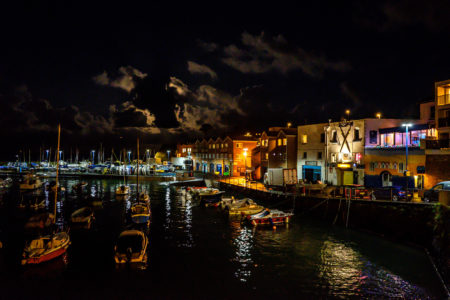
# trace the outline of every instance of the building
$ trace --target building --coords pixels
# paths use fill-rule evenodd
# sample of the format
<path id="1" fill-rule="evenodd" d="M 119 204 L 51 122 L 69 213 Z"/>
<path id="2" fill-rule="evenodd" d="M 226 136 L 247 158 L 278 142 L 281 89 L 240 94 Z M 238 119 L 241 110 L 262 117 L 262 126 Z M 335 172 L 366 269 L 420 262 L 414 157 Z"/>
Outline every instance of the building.
<path id="1" fill-rule="evenodd" d="M 435 84 L 435 116 L 436 128 L 438 132 L 438 138 L 441 140 L 448 140 L 450 137 L 450 79 L 445 81 L 437 82 Z"/>
<path id="2" fill-rule="evenodd" d="M 252 167 L 251 162 L 251 152 L 256 146 L 257 142 L 253 137 L 249 136 L 238 137 L 233 139 L 228 136 L 224 138 L 210 138 L 207 142 L 205 139 L 195 141 L 193 148 L 193 160 L 194 170 L 200 172 L 226 176 L 243 176 L 247 173 L 251 172 Z"/>
<path id="3" fill-rule="evenodd" d="M 334 185 L 348 185 L 353 184 L 364 185 L 366 170 L 370 170 L 370 162 L 377 163 L 382 157 L 389 156 L 387 151 L 383 153 L 381 150 L 394 149 L 398 152 L 404 147 L 405 133 L 406 129 L 402 127 L 402 124 L 417 124 L 423 122 L 418 120 L 400 119 L 382 119 L 368 118 L 357 120 L 345 120 L 328 124 L 326 128 L 326 158 L 328 167 L 325 171 L 325 180 Z M 411 142 L 420 146 L 420 140 L 419 133 L 423 138 L 427 135 L 416 131 L 409 133 Z M 381 176 L 383 167 L 376 170 L 369 172 L 369 174 Z M 423 125 L 427 128 L 430 125 Z M 407 161 L 403 161 L 404 166 Z M 380 162 L 386 162 L 384 159 Z M 399 168 L 399 162 L 396 166 Z"/>
<path id="4" fill-rule="evenodd" d="M 435 83 L 435 121 L 437 134 L 433 137 L 428 139 L 421 145 L 425 152 L 425 169 L 427 179 L 424 186 L 427 189 L 432 187 L 439 182 L 443 181 L 450 180 L 450 99 L 450 80 L 438 82 Z"/>
<path id="5" fill-rule="evenodd" d="M 326 162 L 325 155 L 325 130 L 328 124 L 326 123 L 298 126 L 297 131 L 298 129 L 297 162 L 297 175 L 299 180 L 303 180 L 309 182 L 323 181 L 325 177 Z"/>

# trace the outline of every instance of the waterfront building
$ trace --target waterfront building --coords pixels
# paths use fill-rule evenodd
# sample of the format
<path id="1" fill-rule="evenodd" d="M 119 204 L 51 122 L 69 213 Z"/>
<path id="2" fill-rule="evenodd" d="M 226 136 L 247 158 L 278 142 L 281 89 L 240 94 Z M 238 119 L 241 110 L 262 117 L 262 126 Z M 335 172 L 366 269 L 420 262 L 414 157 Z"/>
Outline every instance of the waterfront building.
<path id="1" fill-rule="evenodd" d="M 450 97 L 450 80 L 435 82 L 435 97 L 434 101 L 435 105 L 435 112 L 434 116 L 437 133 L 435 137 L 427 139 L 427 141 L 421 145 L 425 152 L 425 167 L 427 176 L 427 180 L 425 183 L 425 188 L 427 189 L 432 187 L 439 182 L 449 180 L 450 178 Z"/>
<path id="2" fill-rule="evenodd" d="M 233 138 L 228 137 L 212 139 L 211 137 L 207 142 L 205 139 L 195 141 L 193 148 L 193 157 L 194 170 L 200 172 L 226 176 L 243 176 L 251 170 L 251 151 L 256 147 L 257 141 L 251 136 L 244 136 Z"/>
<path id="3" fill-rule="evenodd" d="M 299 180 L 303 180 L 309 182 L 323 181 L 325 177 L 326 162 L 325 155 L 325 130 L 328 124 L 326 123 L 322 123 L 318 124 L 304 125 L 296 127 L 298 131 L 297 162 L 297 175 Z"/>

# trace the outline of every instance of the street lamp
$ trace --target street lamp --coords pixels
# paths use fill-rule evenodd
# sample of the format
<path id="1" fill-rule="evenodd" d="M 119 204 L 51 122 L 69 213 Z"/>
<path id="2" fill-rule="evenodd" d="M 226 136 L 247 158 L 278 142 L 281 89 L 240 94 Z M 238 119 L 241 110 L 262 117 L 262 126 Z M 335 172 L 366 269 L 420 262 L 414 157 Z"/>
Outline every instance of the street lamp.
<path id="1" fill-rule="evenodd" d="M 381 113 L 376 113 L 376 117 L 379 119 L 381 119 Z"/>
<path id="2" fill-rule="evenodd" d="M 413 126 L 412 125 L 411 123 L 406 123 L 408 124 L 402 124 L 406 129 L 406 146 L 405 151 L 406 155 L 405 174 L 407 176 L 406 183 L 406 197 L 408 197 L 408 182 L 409 184 L 408 175 L 408 142 L 409 144 L 408 137 L 409 133 L 408 132 L 409 127 Z"/>
<path id="3" fill-rule="evenodd" d="M 128 151 L 127 153 L 128 155 L 129 161 L 131 164 L 131 151 Z"/>
<path id="4" fill-rule="evenodd" d="M 349 120 L 350 111 L 348 108 L 345 112 L 347 116 L 347 120 Z"/>

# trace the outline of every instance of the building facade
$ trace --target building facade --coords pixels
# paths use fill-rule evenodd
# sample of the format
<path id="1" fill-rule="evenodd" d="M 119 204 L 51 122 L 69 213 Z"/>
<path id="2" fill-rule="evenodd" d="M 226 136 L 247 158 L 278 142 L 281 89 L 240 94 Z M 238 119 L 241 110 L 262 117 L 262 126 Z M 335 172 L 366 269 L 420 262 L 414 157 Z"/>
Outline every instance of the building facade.
<path id="1" fill-rule="evenodd" d="M 305 182 L 312 182 L 323 181 L 325 178 L 326 161 L 325 154 L 325 130 L 328 124 L 326 123 L 319 123 L 321 124 L 303 125 L 298 127 L 297 150 L 297 175 L 299 180 L 303 180 Z"/>

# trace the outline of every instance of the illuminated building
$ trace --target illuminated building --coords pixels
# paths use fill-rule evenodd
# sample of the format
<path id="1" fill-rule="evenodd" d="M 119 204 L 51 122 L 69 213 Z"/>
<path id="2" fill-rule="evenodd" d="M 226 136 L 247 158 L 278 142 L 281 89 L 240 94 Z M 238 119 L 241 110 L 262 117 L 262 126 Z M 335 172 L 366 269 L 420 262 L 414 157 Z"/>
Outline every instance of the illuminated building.
<path id="1" fill-rule="evenodd" d="M 297 169 L 298 178 L 310 182 L 314 182 L 318 180 L 323 181 L 325 177 L 325 165 L 326 161 L 325 156 L 325 136 L 324 129 L 329 124 L 325 123 L 319 123 L 321 124 L 304 125 L 298 126 Z"/>

